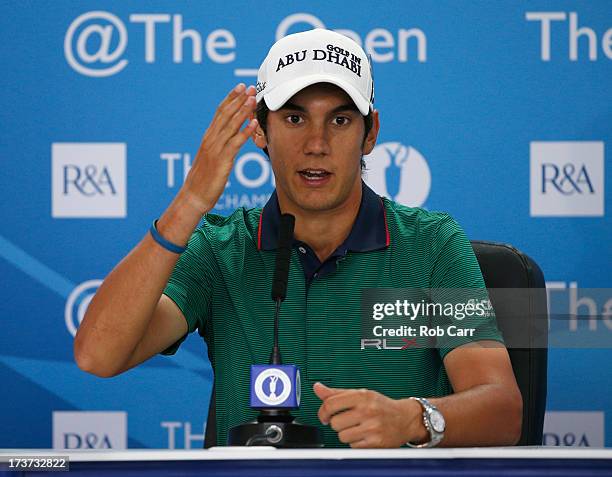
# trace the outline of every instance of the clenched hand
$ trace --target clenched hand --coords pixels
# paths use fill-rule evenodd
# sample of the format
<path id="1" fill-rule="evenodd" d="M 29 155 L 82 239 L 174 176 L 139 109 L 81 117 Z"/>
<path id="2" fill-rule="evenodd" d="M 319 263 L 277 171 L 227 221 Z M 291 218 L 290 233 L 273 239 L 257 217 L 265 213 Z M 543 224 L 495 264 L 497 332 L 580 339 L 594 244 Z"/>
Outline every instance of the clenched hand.
<path id="1" fill-rule="evenodd" d="M 390 448 L 399 447 L 409 441 L 418 441 L 426 438 L 425 430 L 422 424 L 421 406 L 415 400 L 405 399 L 396 400 L 387 397 L 376 391 L 365 389 L 349 389 L 331 388 L 317 382 L 313 388 L 316 395 L 323 401 L 318 413 L 320 421 L 324 424 L 329 424 L 337 433 L 340 441 L 347 444 L 354 448 Z"/>

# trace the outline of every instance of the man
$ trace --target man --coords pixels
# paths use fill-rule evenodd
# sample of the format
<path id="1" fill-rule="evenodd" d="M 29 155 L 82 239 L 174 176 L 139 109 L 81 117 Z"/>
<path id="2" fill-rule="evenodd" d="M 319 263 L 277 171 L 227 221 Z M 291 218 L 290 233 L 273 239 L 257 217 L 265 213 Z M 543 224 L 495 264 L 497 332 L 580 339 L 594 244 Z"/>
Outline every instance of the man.
<path id="1" fill-rule="evenodd" d="M 373 107 L 373 84 L 368 60 L 360 46 L 340 34 L 319 29 L 288 36 L 274 44 L 259 71 L 257 89 L 240 84 L 222 101 L 203 139 L 191 171 L 176 198 L 140 243 L 111 271 L 89 306 L 75 340 L 75 357 L 80 368 L 101 376 L 114 376 L 139 364 L 157 353 L 173 354 L 187 334 L 197 329 L 207 342 L 216 382 L 217 444 L 225 445 L 229 428 L 249 420 L 257 414 L 248 407 L 250 364 L 267 363 L 272 341 L 273 302 L 269 298 L 275 255 L 278 222 L 281 212 L 295 215 L 296 224 L 287 298 L 281 309 L 280 338 L 284 362 L 298 365 L 302 373 L 302 404 L 295 417 L 323 430 L 326 446 L 397 447 L 404 445 L 507 445 L 517 442 L 521 428 L 522 402 L 507 354 L 499 334 L 494 325 L 483 325 L 473 339 L 440 346 L 397 350 L 361 349 L 360 292 L 366 288 L 484 288 L 483 279 L 467 238 L 449 215 L 405 207 L 379 197 L 361 181 L 361 158 L 374 148 L 379 128 L 379 114 Z M 202 226 L 193 232 L 199 222 L 214 206 L 223 191 L 235 157 L 249 136 L 269 155 L 277 189 L 264 209 L 239 209 L 227 218 L 208 213 Z"/>

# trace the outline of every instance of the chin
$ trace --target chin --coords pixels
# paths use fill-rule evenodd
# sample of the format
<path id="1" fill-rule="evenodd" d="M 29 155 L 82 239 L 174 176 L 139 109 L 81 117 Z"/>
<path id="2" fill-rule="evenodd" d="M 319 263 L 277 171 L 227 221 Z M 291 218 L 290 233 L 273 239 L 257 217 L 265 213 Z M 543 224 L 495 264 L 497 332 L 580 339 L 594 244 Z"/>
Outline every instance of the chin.
<path id="1" fill-rule="evenodd" d="M 306 200 L 298 201 L 297 204 L 301 209 L 312 212 L 319 212 L 328 210 L 333 209 L 339 206 L 340 202 L 335 198 L 325 197 L 315 199 L 311 200 Z"/>

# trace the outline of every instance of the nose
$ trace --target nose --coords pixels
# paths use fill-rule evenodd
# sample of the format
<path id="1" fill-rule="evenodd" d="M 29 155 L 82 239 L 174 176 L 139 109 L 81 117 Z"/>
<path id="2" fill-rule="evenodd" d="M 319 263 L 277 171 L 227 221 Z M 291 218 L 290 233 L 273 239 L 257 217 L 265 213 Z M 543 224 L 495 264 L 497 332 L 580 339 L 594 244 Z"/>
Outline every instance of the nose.
<path id="1" fill-rule="evenodd" d="M 304 153 L 308 155 L 328 155 L 330 152 L 330 147 L 328 133 L 327 129 L 324 124 L 311 124 L 308 130 L 304 146 Z"/>

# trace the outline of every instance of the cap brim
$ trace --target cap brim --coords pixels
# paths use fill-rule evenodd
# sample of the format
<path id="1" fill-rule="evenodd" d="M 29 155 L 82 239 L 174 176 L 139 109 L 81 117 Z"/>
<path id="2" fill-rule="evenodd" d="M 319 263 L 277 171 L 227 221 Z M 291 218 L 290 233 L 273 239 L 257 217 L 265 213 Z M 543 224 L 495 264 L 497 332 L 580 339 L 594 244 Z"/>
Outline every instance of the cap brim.
<path id="1" fill-rule="evenodd" d="M 370 103 L 358 91 L 355 87 L 339 78 L 329 75 L 319 74 L 315 74 L 294 79 L 276 87 L 272 90 L 264 94 L 263 98 L 269 110 L 274 111 L 279 109 L 294 95 L 306 87 L 318 83 L 330 83 L 335 85 L 344 90 L 351 98 L 362 115 L 367 115 L 370 111 Z"/>

